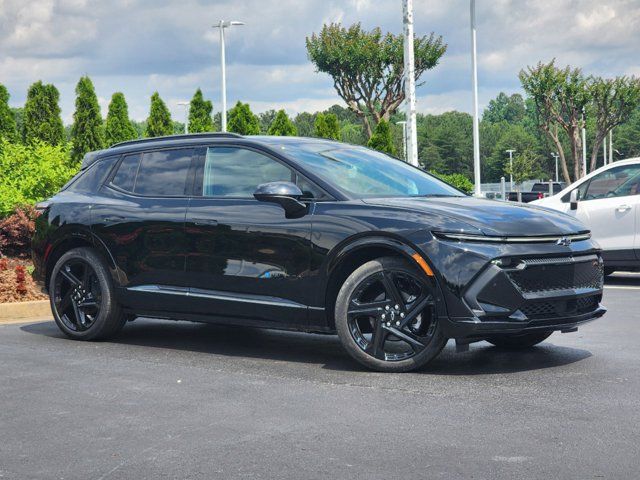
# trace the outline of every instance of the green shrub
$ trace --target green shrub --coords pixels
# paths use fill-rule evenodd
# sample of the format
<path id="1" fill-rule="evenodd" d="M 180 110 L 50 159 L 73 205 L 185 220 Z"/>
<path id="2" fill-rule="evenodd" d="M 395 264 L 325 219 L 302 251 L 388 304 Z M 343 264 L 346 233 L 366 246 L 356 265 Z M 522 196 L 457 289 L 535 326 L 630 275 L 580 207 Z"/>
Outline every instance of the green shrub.
<path id="1" fill-rule="evenodd" d="M 473 183 L 464 175 L 458 173 L 450 174 L 441 174 L 437 172 L 431 172 L 431 174 L 437 177 L 458 189 L 468 194 L 472 194 L 474 187 Z"/>
<path id="2" fill-rule="evenodd" d="M 0 218 L 10 215 L 14 210 L 16 206 L 31 205 L 54 194 L 77 172 L 79 167 L 70 165 L 70 154 L 68 146 L 53 146 L 37 141 L 31 145 L 16 144 L 5 142 L 0 142 Z"/>

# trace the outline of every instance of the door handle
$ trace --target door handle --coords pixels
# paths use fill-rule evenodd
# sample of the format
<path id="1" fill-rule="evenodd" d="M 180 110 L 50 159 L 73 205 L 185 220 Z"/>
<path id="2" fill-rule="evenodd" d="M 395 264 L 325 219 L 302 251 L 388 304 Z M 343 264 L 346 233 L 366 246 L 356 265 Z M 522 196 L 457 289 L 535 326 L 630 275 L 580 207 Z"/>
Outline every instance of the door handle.
<path id="1" fill-rule="evenodd" d="M 195 225 L 202 226 L 216 226 L 218 223 L 218 221 L 214 219 L 202 218 L 193 218 L 193 222 Z"/>
<path id="2" fill-rule="evenodd" d="M 630 205 L 624 204 L 617 207 L 616 210 L 621 213 L 631 210 L 632 207 Z"/>

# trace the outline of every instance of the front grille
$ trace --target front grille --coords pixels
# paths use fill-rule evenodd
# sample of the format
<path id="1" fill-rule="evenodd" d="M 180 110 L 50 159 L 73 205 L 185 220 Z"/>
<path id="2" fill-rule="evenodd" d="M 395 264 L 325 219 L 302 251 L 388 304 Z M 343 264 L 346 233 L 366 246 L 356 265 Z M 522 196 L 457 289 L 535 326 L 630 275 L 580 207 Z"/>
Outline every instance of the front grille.
<path id="1" fill-rule="evenodd" d="M 603 265 L 599 258 L 594 256 L 587 257 L 567 260 L 551 263 L 554 259 L 535 259 L 523 261 L 525 268 L 521 270 L 506 270 L 507 275 L 520 292 L 524 294 L 565 290 L 592 289 L 601 289 L 603 285 Z"/>
<path id="2" fill-rule="evenodd" d="M 588 313 L 596 310 L 599 304 L 599 295 L 583 297 L 575 299 L 551 301 L 530 301 L 521 306 L 520 311 L 529 319 L 544 319 L 568 317 Z"/>

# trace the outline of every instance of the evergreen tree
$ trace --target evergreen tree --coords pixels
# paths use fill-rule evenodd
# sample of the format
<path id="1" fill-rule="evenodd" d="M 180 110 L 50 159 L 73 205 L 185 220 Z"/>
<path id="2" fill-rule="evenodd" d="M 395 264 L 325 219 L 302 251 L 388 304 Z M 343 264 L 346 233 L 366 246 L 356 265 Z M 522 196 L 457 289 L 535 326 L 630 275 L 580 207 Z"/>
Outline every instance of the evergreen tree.
<path id="1" fill-rule="evenodd" d="M 26 144 L 32 144 L 38 141 L 42 141 L 51 145 L 58 145 L 63 143 L 64 139 L 64 128 L 60 114 L 59 99 L 59 92 L 55 86 L 50 84 L 43 84 L 40 80 L 30 86 L 28 92 L 24 110 L 24 140 Z"/>
<path id="2" fill-rule="evenodd" d="M 293 136 L 297 135 L 297 131 L 295 126 L 289 118 L 286 113 L 282 108 L 277 113 L 267 132 L 268 135 L 281 136 Z"/>
<path id="3" fill-rule="evenodd" d="M 242 102 L 238 101 L 234 107 L 229 111 L 227 127 L 228 131 L 237 133 L 243 135 L 256 135 L 260 134 L 260 126 L 258 118 L 251 111 L 249 104 L 243 104 Z"/>
<path id="4" fill-rule="evenodd" d="M 173 132 L 173 125 L 169 110 L 166 105 L 157 92 L 155 92 L 151 98 L 150 114 L 147 120 L 146 130 L 145 133 L 146 137 L 155 137 L 171 135 Z"/>
<path id="5" fill-rule="evenodd" d="M 374 132 L 368 143 L 368 147 L 393 156 L 397 154 L 392 135 L 389 123 L 384 120 L 380 120 L 374 131 Z"/>
<path id="6" fill-rule="evenodd" d="M 318 113 L 315 122 L 315 136 L 334 140 L 338 140 L 340 137 L 340 128 L 336 114 L 330 113 Z"/>
<path id="7" fill-rule="evenodd" d="M 106 121 L 105 134 L 105 145 L 110 146 L 125 141 L 138 138 L 138 133 L 129 118 L 128 111 L 128 107 L 123 93 L 117 92 L 112 95 L 113 96 L 109 105 Z"/>
<path id="8" fill-rule="evenodd" d="M 18 138 L 14 113 L 8 104 L 9 94 L 5 86 L 0 83 L 0 140 L 7 140 L 14 143 Z"/>
<path id="9" fill-rule="evenodd" d="M 211 116 L 213 107 L 212 102 L 208 100 L 204 100 L 202 92 L 200 88 L 198 88 L 190 102 L 188 130 L 190 133 L 213 132 L 213 121 Z"/>
<path id="10" fill-rule="evenodd" d="M 71 134 L 73 145 L 71 156 L 72 160 L 77 163 L 80 162 L 86 153 L 104 148 L 104 137 L 103 122 L 98 101 L 93 84 L 89 77 L 85 76 L 80 78 L 75 90 L 76 96 L 74 119 Z"/>

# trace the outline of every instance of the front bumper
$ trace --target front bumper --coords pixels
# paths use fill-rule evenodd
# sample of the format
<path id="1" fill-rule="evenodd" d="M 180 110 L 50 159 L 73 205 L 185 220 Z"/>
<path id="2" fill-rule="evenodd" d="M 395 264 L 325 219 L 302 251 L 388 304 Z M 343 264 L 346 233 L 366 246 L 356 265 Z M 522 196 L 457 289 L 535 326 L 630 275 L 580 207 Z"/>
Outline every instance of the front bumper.
<path id="1" fill-rule="evenodd" d="M 420 246 L 425 253 L 436 265 L 441 287 L 443 308 L 439 310 L 439 318 L 445 334 L 448 338 L 470 340 L 486 338 L 498 334 L 546 330 L 570 331 L 582 324 L 602 316 L 607 311 L 601 304 L 603 289 L 603 264 L 598 245 L 590 239 L 574 242 L 568 246 L 549 244 L 499 244 L 492 245 L 434 239 Z"/>
<path id="2" fill-rule="evenodd" d="M 599 304 L 597 308 L 590 312 L 570 317 L 539 319 L 521 322 L 493 320 L 481 320 L 477 317 L 471 317 L 467 319 L 460 319 L 453 321 L 448 318 L 443 318 L 444 334 L 449 338 L 472 340 L 478 340 L 500 334 L 517 334 L 544 330 L 549 331 L 574 331 L 577 327 L 601 317 L 607 312 L 606 308 Z"/>

